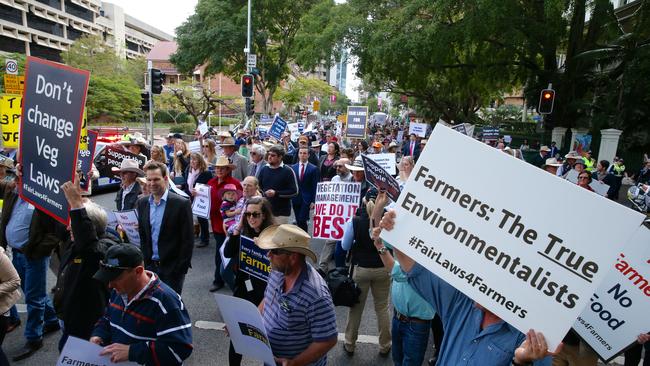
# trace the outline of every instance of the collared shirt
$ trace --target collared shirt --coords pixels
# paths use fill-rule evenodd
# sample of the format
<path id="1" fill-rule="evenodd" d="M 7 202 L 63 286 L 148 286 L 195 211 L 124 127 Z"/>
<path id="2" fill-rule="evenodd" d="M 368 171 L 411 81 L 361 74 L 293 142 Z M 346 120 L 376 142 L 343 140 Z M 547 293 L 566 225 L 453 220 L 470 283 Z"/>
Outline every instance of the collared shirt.
<path id="1" fill-rule="evenodd" d="M 169 190 L 167 189 L 161 198 L 160 202 L 157 204 L 155 203 L 153 195 L 149 195 L 150 215 L 150 221 L 152 240 L 152 260 L 160 260 L 159 256 L 158 243 L 161 226 L 164 213 L 168 196 Z"/>
<path id="2" fill-rule="evenodd" d="M 124 208 L 124 202 L 125 198 L 132 190 L 137 182 L 134 182 L 129 185 L 130 186 L 124 187 L 123 186 L 122 192 L 122 196 L 121 198 L 122 202 L 121 207 Z"/>
<path id="3" fill-rule="evenodd" d="M 291 291 L 284 293 L 284 274 L 275 270 L 271 271 L 264 297 L 264 304 L 263 321 L 271 346 L 274 356 L 291 359 L 300 354 L 314 342 L 322 342 L 337 338 L 336 319 L 334 307 L 328 288 L 323 279 L 312 266 L 306 263 L 298 277 Z M 323 366 L 327 364 L 326 354 L 311 365 Z"/>
<path id="4" fill-rule="evenodd" d="M 504 321 L 492 324 L 481 330 L 484 312 L 476 307 L 474 301 L 417 263 L 408 274 L 408 281 L 426 301 L 433 305 L 434 310 L 440 315 L 445 332 L 437 364 L 443 365 L 474 366 L 490 365 L 495 366 L 510 366 L 513 358 L 515 349 L 525 340 L 525 335 Z"/>
<path id="5" fill-rule="evenodd" d="M 339 175 L 338 174 L 333 177 L 332 177 L 331 181 L 334 182 L 351 182 L 353 178 L 352 173 L 348 172 L 346 176 L 342 177 Z"/>
<path id="6" fill-rule="evenodd" d="M 34 206 L 18 197 L 14 205 L 9 221 L 7 225 L 5 234 L 8 245 L 16 249 L 21 249 L 29 240 L 29 235 L 32 217 L 34 213 Z"/>
<path id="7" fill-rule="evenodd" d="M 428 320 L 433 319 L 435 312 L 431 305 L 414 290 L 408 283 L 408 277 L 401 269 L 399 262 L 395 259 L 393 268 L 391 272 L 392 283 L 391 284 L 391 297 L 394 306 L 398 312 L 405 316 Z"/>

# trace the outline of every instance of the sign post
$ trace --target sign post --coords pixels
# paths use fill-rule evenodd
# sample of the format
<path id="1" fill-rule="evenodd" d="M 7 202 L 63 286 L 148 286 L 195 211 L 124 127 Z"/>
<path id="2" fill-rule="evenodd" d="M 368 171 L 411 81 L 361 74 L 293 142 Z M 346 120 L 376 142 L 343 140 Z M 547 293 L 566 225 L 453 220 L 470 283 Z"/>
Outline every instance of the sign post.
<path id="1" fill-rule="evenodd" d="M 20 196 L 60 222 L 67 225 L 69 218 L 69 205 L 60 187 L 65 181 L 74 181 L 83 114 L 90 72 L 32 57 L 27 57 L 26 78 L 21 125 L 20 158 L 23 168 L 23 177 L 19 186 Z"/>

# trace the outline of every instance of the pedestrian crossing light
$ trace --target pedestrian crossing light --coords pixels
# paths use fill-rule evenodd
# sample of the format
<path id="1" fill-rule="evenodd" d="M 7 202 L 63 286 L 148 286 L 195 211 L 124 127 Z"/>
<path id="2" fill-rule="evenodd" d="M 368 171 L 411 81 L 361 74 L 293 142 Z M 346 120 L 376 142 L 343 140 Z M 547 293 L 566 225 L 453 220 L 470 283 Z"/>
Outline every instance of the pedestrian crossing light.
<path id="1" fill-rule="evenodd" d="M 543 114 L 551 114 L 554 106 L 555 92 L 553 89 L 543 89 L 540 95 L 540 99 L 538 109 L 538 113 Z"/>
<path id="2" fill-rule="evenodd" d="M 253 98 L 246 98 L 245 101 L 246 116 L 248 117 L 252 117 L 255 113 L 255 106 L 254 104 L 255 102 Z"/>
<path id="3" fill-rule="evenodd" d="M 151 69 L 150 71 L 151 89 L 151 93 L 154 94 L 161 94 L 163 87 L 165 76 L 164 72 L 163 74 L 159 69 Z"/>
<path id="4" fill-rule="evenodd" d="M 247 74 L 243 75 L 241 80 L 242 92 L 242 97 L 247 98 L 252 98 L 253 96 L 254 77 L 250 74 Z"/>
<path id="5" fill-rule="evenodd" d="M 142 92 L 141 95 L 141 110 L 144 112 L 148 112 L 150 109 L 150 96 L 149 92 Z"/>

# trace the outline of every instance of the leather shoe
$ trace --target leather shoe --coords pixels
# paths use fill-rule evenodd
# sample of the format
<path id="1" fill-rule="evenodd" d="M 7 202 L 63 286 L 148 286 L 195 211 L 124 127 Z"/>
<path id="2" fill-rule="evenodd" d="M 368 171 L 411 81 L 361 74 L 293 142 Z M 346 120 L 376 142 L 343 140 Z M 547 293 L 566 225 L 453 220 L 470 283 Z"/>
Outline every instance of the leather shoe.
<path id="1" fill-rule="evenodd" d="M 20 349 L 19 353 L 12 358 L 13 361 L 19 361 L 25 359 L 29 357 L 41 348 L 42 348 L 43 344 L 42 340 L 37 340 L 39 341 L 29 341 Z"/>
<path id="2" fill-rule="evenodd" d="M 56 323 L 45 324 L 43 328 L 43 335 L 46 335 L 50 333 L 56 332 L 60 330 L 60 326 L 58 322 L 54 322 Z"/>
<path id="3" fill-rule="evenodd" d="M 209 290 L 211 292 L 216 292 L 225 286 L 223 285 L 225 284 L 213 284 Z"/>

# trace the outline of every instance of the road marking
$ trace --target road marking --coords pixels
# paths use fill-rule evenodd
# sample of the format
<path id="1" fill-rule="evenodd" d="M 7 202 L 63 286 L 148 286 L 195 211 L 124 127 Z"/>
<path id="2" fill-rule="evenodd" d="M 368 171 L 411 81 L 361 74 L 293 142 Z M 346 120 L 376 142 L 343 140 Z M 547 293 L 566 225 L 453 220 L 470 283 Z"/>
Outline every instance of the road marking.
<path id="1" fill-rule="evenodd" d="M 196 321 L 194 324 L 195 327 L 201 329 L 207 329 L 211 330 L 224 331 L 225 324 L 221 322 L 205 321 Z M 356 343 L 362 343 L 373 344 L 378 345 L 378 336 L 366 335 L 359 335 Z M 345 333 L 338 333 L 338 341 L 345 341 Z"/>

